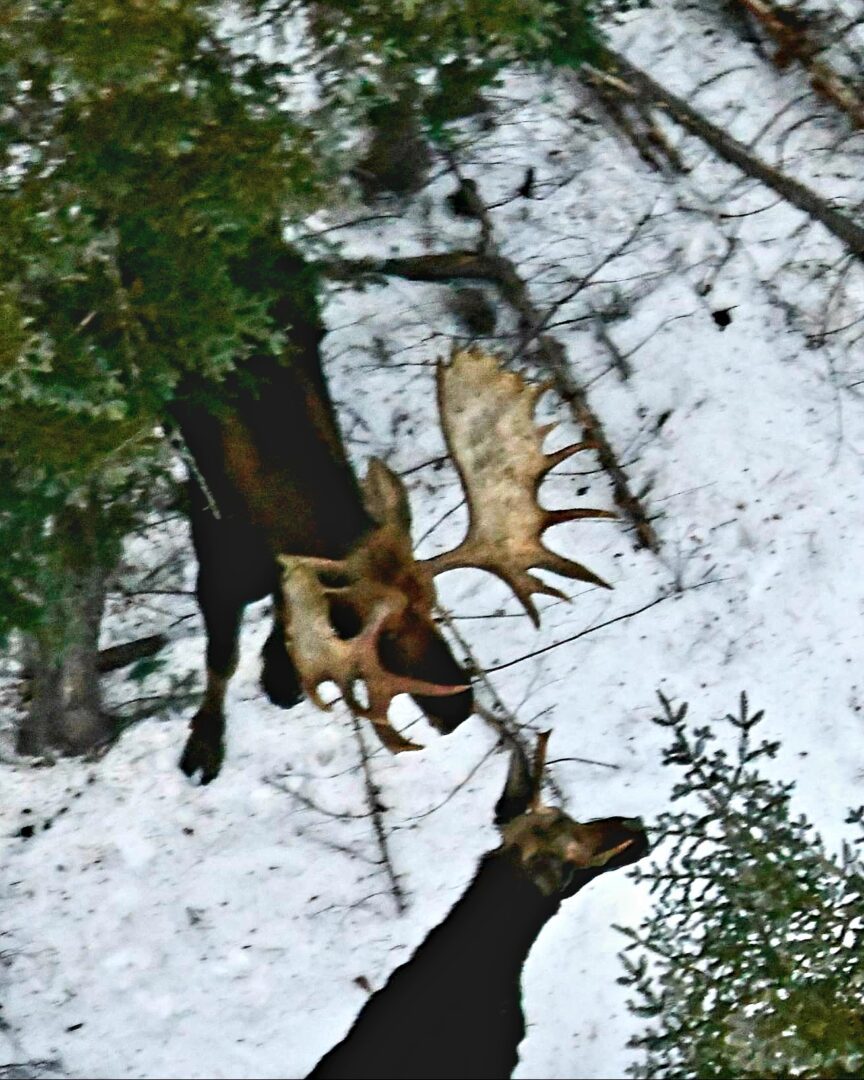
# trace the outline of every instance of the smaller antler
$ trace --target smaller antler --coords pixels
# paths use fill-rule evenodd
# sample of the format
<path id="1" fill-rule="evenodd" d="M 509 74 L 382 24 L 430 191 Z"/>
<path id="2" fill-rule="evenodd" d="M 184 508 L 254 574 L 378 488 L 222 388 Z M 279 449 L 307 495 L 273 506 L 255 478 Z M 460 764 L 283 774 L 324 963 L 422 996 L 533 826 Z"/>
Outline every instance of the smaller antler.
<path id="1" fill-rule="evenodd" d="M 291 654 L 305 692 L 318 707 L 329 711 L 330 706 L 320 695 L 321 683 L 334 682 L 353 712 L 371 720 L 383 744 L 394 751 L 420 748 L 396 732 L 387 720 L 389 705 L 395 696 L 402 693 L 436 696 L 450 695 L 465 690 L 466 686 L 448 686 L 393 673 L 382 666 L 378 653 L 381 635 L 391 626 L 398 627 L 399 616 L 407 605 L 407 599 L 395 589 L 382 590 L 361 608 L 366 614 L 366 621 L 354 637 L 342 638 L 332 624 L 331 600 L 351 601 L 355 593 L 364 591 L 364 582 L 331 586 L 321 580 L 329 573 L 344 578 L 351 562 L 303 557 L 282 556 L 284 594 L 287 601 L 287 633 Z M 366 704 L 357 697 L 360 682 L 365 686 Z"/>
<path id="2" fill-rule="evenodd" d="M 458 470 L 470 510 L 469 532 L 458 548 L 425 561 L 432 575 L 459 567 L 472 566 L 493 573 L 509 585 L 536 626 L 540 619 L 531 594 L 543 594 L 565 599 L 564 593 L 528 572 L 535 568 L 609 588 L 608 584 L 583 565 L 547 549 L 540 540 L 544 531 L 554 525 L 587 518 L 615 518 L 613 512 L 590 508 L 547 510 L 538 505 L 537 492 L 547 472 L 571 456 L 594 445 L 583 441 L 546 455 L 542 449 L 543 440 L 556 425 L 535 425 L 534 416 L 537 401 L 550 385 L 529 385 L 520 374 L 504 371 L 495 356 L 476 350 L 456 351 L 450 364 L 439 363 L 437 375 L 439 410 L 448 450 Z"/>
<path id="3" fill-rule="evenodd" d="M 647 840 L 641 820 L 617 817 L 578 823 L 559 808 L 542 803 L 540 793 L 547 746 L 551 731 L 539 734 L 533 761 L 530 766 L 521 748 L 514 751 L 504 793 L 499 801 L 497 820 L 502 838 L 502 850 L 519 863 L 538 888 L 546 895 L 566 892 L 578 874 L 598 874 L 638 860 L 647 852 Z"/>

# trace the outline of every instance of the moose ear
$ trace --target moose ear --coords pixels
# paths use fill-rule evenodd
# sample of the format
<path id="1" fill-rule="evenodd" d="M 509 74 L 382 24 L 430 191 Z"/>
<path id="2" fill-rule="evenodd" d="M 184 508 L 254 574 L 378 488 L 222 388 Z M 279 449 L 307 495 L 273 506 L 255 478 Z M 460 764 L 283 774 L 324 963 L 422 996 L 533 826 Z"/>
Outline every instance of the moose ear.
<path id="1" fill-rule="evenodd" d="M 533 762 L 519 745 L 514 745 L 504 789 L 496 805 L 495 823 L 500 826 L 507 824 L 519 816 L 533 810 L 540 808 L 540 796 L 546 757 L 546 750 L 551 731 L 538 733 Z"/>
<path id="2" fill-rule="evenodd" d="M 501 826 L 507 824 L 527 811 L 534 800 L 536 792 L 530 762 L 520 747 L 515 747 L 512 752 L 505 786 L 495 808 L 495 824 Z"/>
<path id="3" fill-rule="evenodd" d="M 410 505 L 405 487 L 401 479 L 379 458 L 373 457 L 369 463 L 366 475 L 362 485 L 365 505 L 368 512 L 380 526 L 394 525 L 402 531 L 410 534 L 411 522 Z"/>

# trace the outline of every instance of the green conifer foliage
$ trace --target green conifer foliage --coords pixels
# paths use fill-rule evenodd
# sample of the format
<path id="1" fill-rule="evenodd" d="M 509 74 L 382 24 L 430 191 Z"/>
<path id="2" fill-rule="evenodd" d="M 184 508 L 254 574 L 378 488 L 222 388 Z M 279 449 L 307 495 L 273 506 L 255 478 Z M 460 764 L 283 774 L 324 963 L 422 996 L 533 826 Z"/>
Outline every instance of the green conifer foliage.
<path id="1" fill-rule="evenodd" d="M 315 37 L 321 49 L 317 62 L 325 98 L 357 115 L 357 109 L 380 109 L 383 103 L 396 100 L 407 84 L 417 93 L 419 105 L 433 136 L 441 136 L 444 123 L 459 117 L 481 88 L 490 84 L 505 65 L 520 62 L 576 66 L 594 52 L 596 41 L 592 18 L 595 0 L 409 0 L 248 0 L 261 16 L 277 21 L 301 13 L 307 14 Z"/>
<path id="2" fill-rule="evenodd" d="M 657 826 L 662 861 L 635 875 L 649 882 L 656 901 L 650 915 L 637 930 L 623 929 L 632 942 L 621 956 L 628 974 L 620 980 L 637 992 L 629 1007 L 653 1024 L 630 1043 L 645 1053 L 630 1075 L 643 1078 L 860 1077 L 864 1071 L 864 867 L 848 845 L 836 859 L 826 854 L 821 839 L 804 817 L 795 817 L 791 803 L 794 784 L 765 779 L 758 764 L 776 754 L 779 743 L 753 740 L 762 712 L 750 714 L 744 694 L 737 714 L 724 719 L 737 733 L 737 748 L 731 755 L 719 747 L 711 727 L 688 727 L 685 706 L 674 708 L 661 694 L 662 714 L 654 719 L 673 735 L 663 762 L 683 771 L 672 798 L 687 799 L 686 808 L 662 815 Z M 861 822 L 860 810 L 848 819 Z"/>
<path id="3" fill-rule="evenodd" d="M 64 559 L 52 541 L 53 523 L 65 505 L 96 499 L 106 545 L 116 544 L 137 505 L 159 445 L 153 431 L 179 378 L 188 370 L 219 378 L 254 348 L 280 348 L 281 336 L 267 314 L 272 296 L 245 288 L 231 269 L 259 236 L 276 231 L 285 214 L 302 209 L 318 197 L 310 137 L 285 108 L 281 66 L 232 52 L 217 33 L 218 4 L 196 0 L 6 0 L 0 12 L 0 550 L 0 635 L 51 617 L 51 598 L 64 574 Z"/>

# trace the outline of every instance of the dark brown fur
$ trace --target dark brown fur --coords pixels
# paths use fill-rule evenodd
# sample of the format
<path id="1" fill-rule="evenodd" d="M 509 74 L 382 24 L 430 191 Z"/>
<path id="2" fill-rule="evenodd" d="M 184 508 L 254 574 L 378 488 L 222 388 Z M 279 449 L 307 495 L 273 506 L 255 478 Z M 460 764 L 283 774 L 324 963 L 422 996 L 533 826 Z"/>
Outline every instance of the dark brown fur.
<path id="1" fill-rule="evenodd" d="M 484 856 L 474 878 L 444 920 L 432 930 L 410 959 L 394 971 L 386 985 L 367 1000 L 346 1037 L 320 1060 L 306 1080 L 430 1080 L 450 1077 L 497 1080 L 510 1076 L 518 1060 L 518 1047 L 525 1033 L 520 983 L 526 957 L 545 924 L 557 913 L 563 900 L 574 895 L 599 875 L 633 863 L 648 851 L 644 832 L 632 821 L 613 817 L 597 823 L 608 849 L 626 841 L 629 846 L 602 866 L 553 876 L 557 885 L 546 895 L 536 883 L 545 867 L 526 867 L 513 850 L 503 847 Z M 498 825 L 505 825 L 527 810 L 525 800 L 513 799 L 506 790 L 496 809 Z"/>

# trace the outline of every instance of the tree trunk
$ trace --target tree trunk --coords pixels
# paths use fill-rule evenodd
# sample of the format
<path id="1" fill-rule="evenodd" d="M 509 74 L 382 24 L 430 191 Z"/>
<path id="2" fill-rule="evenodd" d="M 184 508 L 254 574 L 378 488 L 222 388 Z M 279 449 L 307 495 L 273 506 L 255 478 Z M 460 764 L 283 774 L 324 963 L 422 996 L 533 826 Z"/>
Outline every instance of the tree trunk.
<path id="1" fill-rule="evenodd" d="M 45 617 L 40 627 L 25 639 L 25 668 L 30 671 L 28 708 L 17 734 L 17 749 L 20 754 L 37 755 L 53 751 L 71 755 L 86 753 L 110 741 L 114 733 L 114 720 L 102 710 L 100 683 L 99 632 L 104 609 L 109 568 L 99 539 L 99 509 L 94 499 L 84 508 L 69 505 L 54 523 L 62 576 L 56 593 L 46 601 Z"/>

